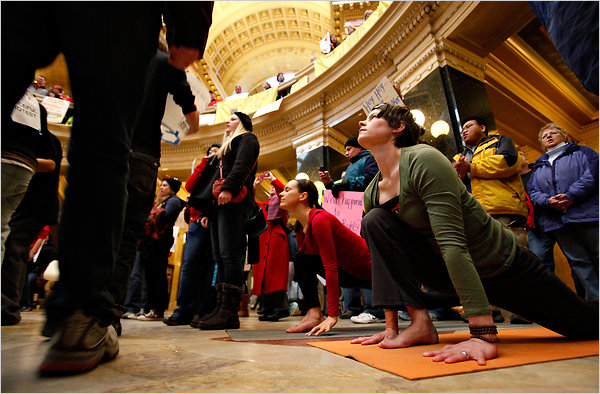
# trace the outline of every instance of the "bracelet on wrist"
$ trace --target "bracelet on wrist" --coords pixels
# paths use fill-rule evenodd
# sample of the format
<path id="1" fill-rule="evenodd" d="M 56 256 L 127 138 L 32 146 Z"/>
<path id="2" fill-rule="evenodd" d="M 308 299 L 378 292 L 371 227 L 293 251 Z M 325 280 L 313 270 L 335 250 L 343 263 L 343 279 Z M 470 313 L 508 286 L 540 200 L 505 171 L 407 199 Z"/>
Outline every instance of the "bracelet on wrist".
<path id="1" fill-rule="evenodd" d="M 500 339 L 496 337 L 494 338 L 487 338 L 483 336 L 481 336 L 471 335 L 471 339 L 479 339 L 486 342 L 491 343 L 496 343 L 500 342 Z"/>
<path id="2" fill-rule="evenodd" d="M 497 329 L 496 325 L 483 326 L 479 326 L 469 325 L 469 330 L 471 335 L 476 337 L 479 336 L 489 334 L 497 335 Z"/>

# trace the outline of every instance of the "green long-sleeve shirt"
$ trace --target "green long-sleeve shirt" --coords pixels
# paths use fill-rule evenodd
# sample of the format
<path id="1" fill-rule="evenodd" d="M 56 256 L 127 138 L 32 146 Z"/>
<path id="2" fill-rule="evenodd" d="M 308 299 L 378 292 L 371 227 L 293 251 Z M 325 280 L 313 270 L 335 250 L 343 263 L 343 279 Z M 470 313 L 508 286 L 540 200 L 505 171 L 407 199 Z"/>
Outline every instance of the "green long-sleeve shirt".
<path id="1" fill-rule="evenodd" d="M 441 152 L 427 145 L 421 144 L 402 148 L 399 167 L 400 187 L 398 217 L 421 234 L 436 253 L 441 254 L 445 262 L 451 279 L 467 315 L 475 316 L 489 314 L 491 310 L 480 279 L 498 274 L 511 264 L 516 252 L 516 243 L 513 235 L 487 214 L 479 202 L 467 191 L 450 162 Z M 378 185 L 380 173 L 378 173 L 364 192 L 365 212 L 380 206 L 378 199 Z"/>

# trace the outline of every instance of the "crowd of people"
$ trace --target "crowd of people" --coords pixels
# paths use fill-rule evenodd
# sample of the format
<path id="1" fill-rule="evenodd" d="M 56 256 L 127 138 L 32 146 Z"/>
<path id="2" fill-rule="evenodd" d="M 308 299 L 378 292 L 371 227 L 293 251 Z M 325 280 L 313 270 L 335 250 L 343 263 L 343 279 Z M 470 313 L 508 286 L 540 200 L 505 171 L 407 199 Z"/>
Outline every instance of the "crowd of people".
<path id="1" fill-rule="evenodd" d="M 527 171 L 512 139 L 490 134 L 485 118 L 465 118 L 461 130 L 466 149 L 451 162 L 439 150 L 418 142 L 423 132 L 408 108 L 387 103 L 376 106 L 360 124 L 359 136 L 346 141 L 345 152 L 350 164 L 341 180 L 334 182 L 326 168 L 319 168 L 319 180 L 337 199 L 344 190 L 364 192 L 364 215 L 359 236 L 319 205 L 320 191 L 312 180 L 294 178 L 284 185 L 270 170 L 257 176 L 260 145 L 249 114 L 234 111 L 224 125 L 222 141 L 210 147 L 184 186 L 190 194 L 187 202 L 176 196 L 183 182 L 170 176 L 162 179 L 155 197 L 160 163 L 160 123 L 168 93 L 172 93 L 190 126 L 189 134 L 198 131 L 198 113 L 183 69 L 202 55 L 212 16 L 212 2 L 184 6 L 125 7 L 116 15 L 110 7 L 73 6 L 65 16 L 76 23 L 68 29 L 83 30 L 92 43 L 57 39 L 73 66 L 70 72 L 78 103 L 68 156 L 70 165 L 62 215 L 58 221 L 57 188 L 62 151 L 45 124 L 45 110 L 35 102 L 27 120 L 12 115 L 14 106 L 23 104 L 32 72 L 46 63 L 19 56 L 18 36 L 7 50 L 15 60 L 3 110 L 2 191 L 2 324 L 19 324 L 26 263 L 34 259 L 30 245 L 53 240 L 43 227 L 59 224 L 56 256 L 60 265 L 60 279 L 46 301 L 47 320 L 42 333 L 53 338 L 39 371 L 43 373 L 84 372 L 118 355 L 122 317 L 144 321 L 161 320 L 169 326 L 187 325 L 204 330 L 238 329 L 249 299 L 247 262 L 254 266 L 252 293 L 260 298 L 260 318 L 266 324 L 290 316 L 289 279 L 299 283 L 304 317 L 286 332 L 318 336 L 333 329 L 355 298 L 363 298 L 354 323 L 385 321 L 385 330 L 372 336 L 353 339 L 353 344 L 395 348 L 438 343 L 438 333 L 432 322 L 432 309 L 463 306 L 471 339 L 423 354 L 436 361 L 457 362 L 473 359 L 482 364 L 499 354 L 496 307 L 514 314 L 515 321 L 533 322 L 572 339 L 598 338 L 598 153 L 572 141 L 561 127 L 551 122 L 539 131 L 539 143 L 545 152 Z M 111 63 L 107 77 L 124 83 L 116 98 L 122 105 L 98 123 L 96 113 L 103 111 L 81 77 L 97 64 L 113 61 L 106 51 L 128 52 L 127 64 Z M 177 297 L 178 308 L 167 318 L 168 305 L 166 269 L 175 221 L 183 210 L 189 226 Z M 182 18 L 165 19 L 165 23 L 185 24 L 187 14 L 196 29 L 170 30 L 168 53 L 156 50 L 163 7 Z M 555 275 L 549 255 L 557 242 L 571 264 L 576 293 Z M 29 16 L 27 8 L 14 4 L 4 8 L 14 28 Z M 254 188 L 267 179 L 271 187 L 268 200 L 257 203 Z M 406 311 L 411 322 L 405 330 L 399 329 L 399 311 Z M 110 34 L 121 33 L 122 40 L 106 40 L 105 25 L 110 20 Z M 319 277 L 323 279 L 326 302 L 320 303 Z M 205 30 L 197 28 L 199 16 L 204 16 Z M 53 4 L 47 4 L 48 16 L 57 12 Z M 49 195 L 53 197 L 41 205 L 38 198 Z"/>

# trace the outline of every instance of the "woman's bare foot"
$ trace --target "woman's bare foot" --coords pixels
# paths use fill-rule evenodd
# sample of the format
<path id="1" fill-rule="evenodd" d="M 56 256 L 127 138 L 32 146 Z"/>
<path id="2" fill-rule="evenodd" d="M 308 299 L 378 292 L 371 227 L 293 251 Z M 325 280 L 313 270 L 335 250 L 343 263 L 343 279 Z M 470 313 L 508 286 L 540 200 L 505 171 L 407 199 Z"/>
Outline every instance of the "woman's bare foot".
<path id="1" fill-rule="evenodd" d="M 321 311 L 319 306 L 315 308 L 310 308 L 306 315 L 299 324 L 286 330 L 287 333 L 294 333 L 307 332 L 324 321 L 324 317 Z"/>
<path id="2" fill-rule="evenodd" d="M 401 348 L 408 347 L 419 344 L 435 344 L 439 342 L 437 331 L 430 318 L 426 309 L 422 310 L 415 310 L 411 315 L 412 321 L 410 325 L 396 336 L 383 339 L 378 346 L 382 348 Z"/>

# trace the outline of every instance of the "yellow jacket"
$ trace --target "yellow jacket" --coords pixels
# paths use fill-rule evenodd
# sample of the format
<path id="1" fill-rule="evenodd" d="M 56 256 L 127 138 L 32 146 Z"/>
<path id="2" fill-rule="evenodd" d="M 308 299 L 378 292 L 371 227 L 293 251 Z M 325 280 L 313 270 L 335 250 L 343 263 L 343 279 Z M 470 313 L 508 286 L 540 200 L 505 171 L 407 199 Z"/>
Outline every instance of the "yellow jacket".
<path id="1" fill-rule="evenodd" d="M 521 169 L 521 159 L 511 138 L 499 135 L 489 135 L 479 143 L 474 152 L 470 167 L 471 181 L 471 192 L 489 214 L 512 214 L 527 217 L 528 213 L 526 202 L 526 193 L 519 173 Z"/>

